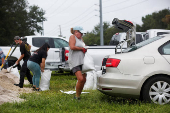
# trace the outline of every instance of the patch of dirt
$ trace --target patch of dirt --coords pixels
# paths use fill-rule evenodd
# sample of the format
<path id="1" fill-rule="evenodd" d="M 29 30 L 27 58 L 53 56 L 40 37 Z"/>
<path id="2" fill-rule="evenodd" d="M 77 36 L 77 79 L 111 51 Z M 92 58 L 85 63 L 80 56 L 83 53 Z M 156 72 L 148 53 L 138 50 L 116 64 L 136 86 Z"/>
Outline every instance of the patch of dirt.
<path id="1" fill-rule="evenodd" d="M 0 70 L 0 105 L 4 103 L 5 102 L 20 102 L 25 100 L 20 98 L 19 99 L 19 95 L 22 93 L 32 93 L 32 88 L 19 88 L 19 87 L 14 85 L 14 84 L 18 84 L 19 83 L 19 79 L 18 76 L 15 75 L 11 73 L 7 73 L 7 72 L 4 68 L 1 72 Z M 29 84 L 28 80 L 24 80 L 24 84 Z"/>

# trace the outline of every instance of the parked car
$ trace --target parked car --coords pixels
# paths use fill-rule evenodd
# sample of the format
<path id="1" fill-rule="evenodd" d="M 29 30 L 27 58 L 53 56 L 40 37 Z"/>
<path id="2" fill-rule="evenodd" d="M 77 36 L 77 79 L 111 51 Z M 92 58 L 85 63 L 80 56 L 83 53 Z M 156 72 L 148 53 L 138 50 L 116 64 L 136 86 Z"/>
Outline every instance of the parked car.
<path id="1" fill-rule="evenodd" d="M 120 96 L 133 98 L 137 98 L 142 100 L 156 103 L 161 104 L 165 104 L 170 103 L 170 35 L 166 34 L 166 35 L 159 36 L 152 38 L 149 39 L 130 47 L 124 50 L 122 54 L 117 54 L 106 56 L 103 61 L 103 69 L 102 73 L 103 73 L 99 78 L 98 76 L 97 89 L 100 91 L 105 94 L 116 96 Z"/>

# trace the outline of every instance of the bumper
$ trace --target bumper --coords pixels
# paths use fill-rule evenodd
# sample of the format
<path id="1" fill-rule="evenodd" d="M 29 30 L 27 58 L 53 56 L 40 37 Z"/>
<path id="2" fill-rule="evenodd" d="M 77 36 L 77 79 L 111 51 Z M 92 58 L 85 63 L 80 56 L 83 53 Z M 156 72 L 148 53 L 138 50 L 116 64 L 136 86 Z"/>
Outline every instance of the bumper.
<path id="1" fill-rule="evenodd" d="M 124 97 L 138 98 L 140 95 L 141 88 L 140 84 L 143 78 L 141 76 L 125 75 L 121 73 L 107 73 L 97 78 L 97 89 L 103 93 L 114 96 L 120 96 L 120 95 Z"/>
<path id="2" fill-rule="evenodd" d="M 45 67 L 45 69 L 55 70 L 59 70 L 59 66 L 63 65 L 64 64 L 66 63 L 64 62 L 46 62 Z"/>
<path id="3" fill-rule="evenodd" d="M 60 66 L 59 65 L 59 69 L 63 71 L 70 72 L 71 71 L 68 63 L 67 63 L 65 64 L 64 64 Z"/>

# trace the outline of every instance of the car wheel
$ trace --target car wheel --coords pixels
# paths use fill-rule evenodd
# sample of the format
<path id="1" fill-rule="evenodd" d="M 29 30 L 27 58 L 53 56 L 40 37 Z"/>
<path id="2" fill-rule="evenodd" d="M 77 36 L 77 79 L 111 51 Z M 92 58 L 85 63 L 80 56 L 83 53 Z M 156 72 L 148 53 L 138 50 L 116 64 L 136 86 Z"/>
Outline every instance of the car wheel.
<path id="1" fill-rule="evenodd" d="M 147 82 L 144 87 L 143 90 L 142 94 L 143 100 L 149 102 L 153 102 L 157 104 L 166 104 L 170 102 L 170 78 L 161 76 L 153 78 L 152 78 L 148 81 Z"/>

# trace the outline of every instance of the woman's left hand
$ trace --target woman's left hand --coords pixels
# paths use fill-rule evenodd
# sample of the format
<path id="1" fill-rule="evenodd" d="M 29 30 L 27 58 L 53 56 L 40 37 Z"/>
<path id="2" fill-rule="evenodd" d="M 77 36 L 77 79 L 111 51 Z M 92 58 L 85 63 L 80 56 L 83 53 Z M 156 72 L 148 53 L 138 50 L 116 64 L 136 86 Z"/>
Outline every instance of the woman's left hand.
<path id="1" fill-rule="evenodd" d="M 88 50 L 84 48 L 82 49 L 83 53 L 86 53 L 87 51 Z"/>

